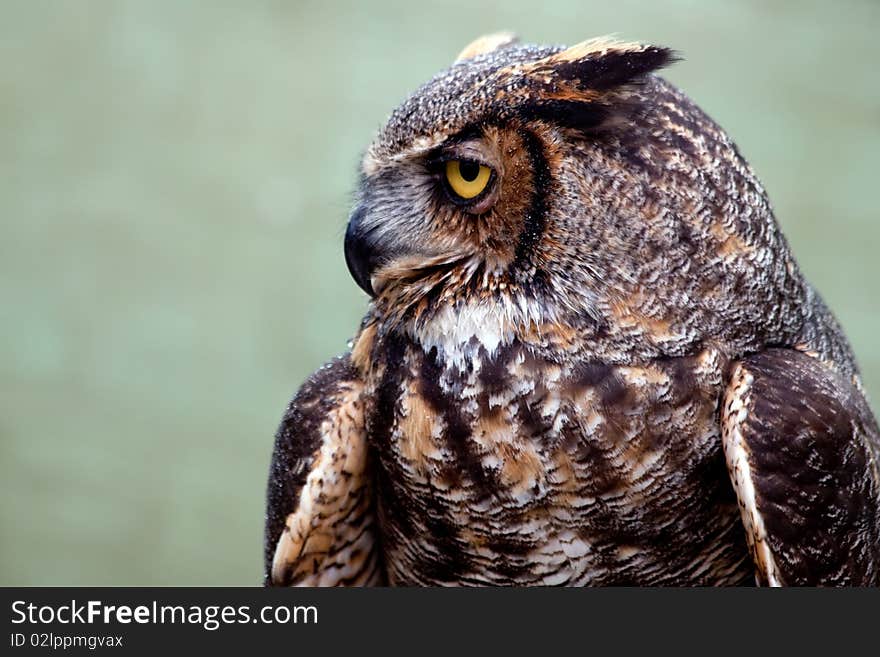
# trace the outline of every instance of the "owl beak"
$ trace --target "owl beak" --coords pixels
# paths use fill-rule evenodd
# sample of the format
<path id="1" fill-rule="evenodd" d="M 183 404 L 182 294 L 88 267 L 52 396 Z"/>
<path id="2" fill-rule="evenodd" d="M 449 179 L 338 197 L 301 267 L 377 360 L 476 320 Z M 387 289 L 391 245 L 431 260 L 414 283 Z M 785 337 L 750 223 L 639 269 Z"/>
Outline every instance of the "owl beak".
<path id="1" fill-rule="evenodd" d="M 345 260 L 350 273 L 355 281 L 369 296 L 374 297 L 375 293 L 371 281 L 372 275 L 379 263 L 380 259 L 373 243 L 363 225 L 363 220 L 366 213 L 364 207 L 358 207 L 351 215 L 345 235 L 344 246 Z"/>

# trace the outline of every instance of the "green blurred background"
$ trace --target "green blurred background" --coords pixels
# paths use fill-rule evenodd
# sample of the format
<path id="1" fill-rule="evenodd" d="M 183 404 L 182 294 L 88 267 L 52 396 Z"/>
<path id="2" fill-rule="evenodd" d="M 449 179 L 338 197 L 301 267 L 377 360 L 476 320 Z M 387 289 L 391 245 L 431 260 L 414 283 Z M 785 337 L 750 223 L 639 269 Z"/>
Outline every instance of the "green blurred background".
<path id="1" fill-rule="evenodd" d="M 875 204 L 880 142 L 880 2 L 647 1 L 483 2 L 168 2 L 0 1 L 0 565 L 0 585 L 259 584 L 263 498 L 273 433 L 289 396 L 312 370 L 345 347 L 367 303 L 344 268 L 341 241 L 360 152 L 395 105 L 480 33 L 512 28 L 528 41 L 569 43 L 606 33 L 673 46 L 686 57 L 667 73 L 728 130 L 761 176 L 803 268 L 841 319 L 853 343 L 874 400 L 880 399 L 879 218 Z"/>

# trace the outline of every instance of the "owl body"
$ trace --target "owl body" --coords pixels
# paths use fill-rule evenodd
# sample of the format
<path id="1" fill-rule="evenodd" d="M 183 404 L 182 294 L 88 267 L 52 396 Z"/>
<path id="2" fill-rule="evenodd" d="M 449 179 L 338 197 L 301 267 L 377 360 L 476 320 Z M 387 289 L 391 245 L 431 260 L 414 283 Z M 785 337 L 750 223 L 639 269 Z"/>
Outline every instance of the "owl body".
<path id="1" fill-rule="evenodd" d="M 436 351 L 394 336 L 377 341 L 376 348 L 396 357 L 369 389 L 368 397 L 385 403 L 369 408 L 367 426 L 376 454 L 378 517 L 390 584 L 594 584 L 735 584 L 753 580 L 753 569 L 741 527 L 734 493 L 728 483 L 718 427 L 713 421 L 722 387 L 724 361 L 716 350 L 705 350 L 695 356 L 616 366 L 597 361 L 571 362 L 545 359 L 516 341 L 491 353 L 480 347 L 459 367 L 441 360 Z M 396 409 L 388 423 L 385 402 Z"/>
<path id="2" fill-rule="evenodd" d="M 279 584 L 649 585 L 820 584 L 880 583 L 880 433 L 863 393 L 853 355 L 835 319 L 798 270 L 761 185 L 728 136 L 682 93 L 652 72 L 673 58 L 667 49 L 599 39 L 569 48 L 516 45 L 504 36 L 480 40 L 397 109 L 364 156 L 356 205 L 346 233 L 345 255 L 352 276 L 371 297 L 370 308 L 348 352 L 312 378 L 294 398 L 277 435 L 269 486 L 266 543 L 267 582 Z"/>

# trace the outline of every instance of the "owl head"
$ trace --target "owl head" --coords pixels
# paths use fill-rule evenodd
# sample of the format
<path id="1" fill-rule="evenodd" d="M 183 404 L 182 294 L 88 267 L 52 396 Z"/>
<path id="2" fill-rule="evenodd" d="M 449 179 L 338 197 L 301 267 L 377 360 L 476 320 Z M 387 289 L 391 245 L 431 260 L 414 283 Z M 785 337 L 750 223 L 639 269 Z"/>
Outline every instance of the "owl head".
<path id="1" fill-rule="evenodd" d="M 582 349 L 586 345 L 605 344 L 606 358 L 640 349 L 653 353 L 682 354 L 706 334 L 731 338 L 780 328 L 765 312 L 748 308 L 781 294 L 798 278 L 760 184 L 727 135 L 675 87 L 652 73 L 676 58 L 667 48 L 599 38 L 571 47 L 521 45 L 508 35 L 492 35 L 467 46 L 450 68 L 436 75 L 397 108 L 366 151 L 360 166 L 360 183 L 345 237 L 346 262 L 355 281 L 372 297 L 372 314 L 386 327 L 396 327 L 435 347 L 477 339 L 490 349 L 515 338 L 553 349 Z"/>

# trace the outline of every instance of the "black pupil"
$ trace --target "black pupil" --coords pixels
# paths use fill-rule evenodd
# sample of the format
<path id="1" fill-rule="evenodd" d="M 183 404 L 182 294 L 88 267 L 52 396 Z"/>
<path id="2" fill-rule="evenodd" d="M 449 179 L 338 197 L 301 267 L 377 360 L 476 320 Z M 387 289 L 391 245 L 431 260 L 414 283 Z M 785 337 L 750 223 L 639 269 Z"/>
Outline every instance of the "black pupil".
<path id="1" fill-rule="evenodd" d="M 473 182 L 478 177 L 480 170 L 480 166 L 478 163 L 471 161 L 461 161 L 459 166 L 461 178 L 468 182 Z"/>

